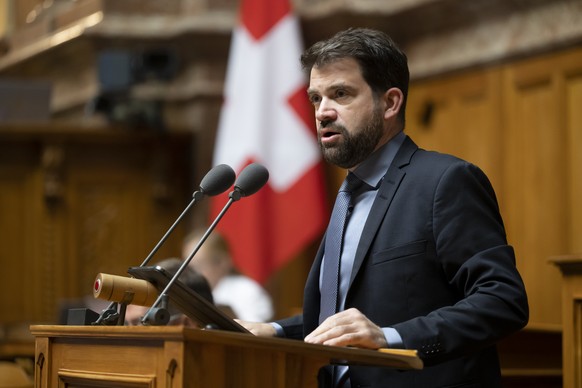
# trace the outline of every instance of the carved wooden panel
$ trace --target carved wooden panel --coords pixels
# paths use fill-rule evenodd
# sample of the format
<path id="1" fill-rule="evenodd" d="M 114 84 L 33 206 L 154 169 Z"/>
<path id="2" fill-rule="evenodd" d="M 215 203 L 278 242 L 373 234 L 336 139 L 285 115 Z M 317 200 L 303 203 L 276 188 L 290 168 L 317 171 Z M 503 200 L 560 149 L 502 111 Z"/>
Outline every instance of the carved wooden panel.
<path id="1" fill-rule="evenodd" d="M 424 148 L 452 154 L 467 160 L 479 166 L 487 173 L 499 195 L 503 190 L 501 178 L 503 157 L 499 142 L 502 133 L 500 111 L 500 69 L 480 70 L 464 74 L 440 78 L 423 82 L 416 82 L 411 85 L 408 101 L 406 131 L 420 146 Z"/>
<path id="2" fill-rule="evenodd" d="M 1 297 L 0 310 L 0 322 L 7 323 L 18 322 L 19 317 L 33 315 L 38 302 L 28 296 L 28 291 L 34 288 L 37 281 L 35 263 L 32 259 L 36 252 L 34 239 L 41 231 L 41 220 L 37 211 L 39 200 L 31 193 L 40 191 L 40 184 L 35 166 L 38 162 L 38 155 L 28 147 L 8 144 L 0 141 L 0 264 L 2 268 L 0 274 L 0 293 Z"/>
<path id="3" fill-rule="evenodd" d="M 58 370 L 58 388 L 73 388 L 77 387 L 96 388 L 110 387 L 111 388 L 156 388 L 156 383 L 155 376 L 144 376 L 129 374 L 99 373 L 89 373 L 84 371 L 64 370 Z"/>
<path id="4" fill-rule="evenodd" d="M 570 255 L 568 256 L 558 256 L 550 259 L 550 263 L 556 265 L 560 269 L 562 277 L 561 282 L 562 298 L 561 302 L 563 309 L 562 315 L 563 319 L 563 339 L 562 337 L 563 373 L 564 377 L 563 384 L 563 388 L 577 388 L 582 386 L 582 256 L 578 255 Z"/>
<path id="5" fill-rule="evenodd" d="M 520 262 L 520 269 L 526 283 L 530 301 L 530 325 L 561 325 L 560 298 L 560 276 L 558 270 L 547 263 L 547 257 L 579 251 L 582 247 L 576 232 L 580 231 L 581 197 L 579 148 L 582 130 L 579 108 L 582 104 L 581 80 L 582 72 L 582 51 L 578 49 L 534 59 L 525 60 L 506 67 L 504 74 L 504 135 L 502 139 L 506 161 L 504 181 L 507 191 L 505 211 L 509 237 L 513 240 Z"/>
<path id="6" fill-rule="evenodd" d="M 582 152 L 580 152 L 582 143 L 582 109 L 580 109 L 582 101 L 582 65 L 580 65 L 580 55 L 572 54 L 572 58 L 566 58 L 565 61 L 577 61 L 578 67 L 573 66 L 565 72 L 565 100 L 564 104 L 565 116 L 565 126 L 567 129 L 567 146 L 566 151 L 569 157 L 568 170 L 568 201 L 570 213 L 569 214 L 568 227 L 569 231 L 568 240 L 568 244 L 571 252 L 582 252 L 582 211 L 582 204 L 580 200 L 582 196 Z"/>
<path id="7" fill-rule="evenodd" d="M 0 228 L 1 233 L 0 258 L 2 268 L 0 325 L 24 322 L 56 322 L 61 303 L 92 294 L 92 285 L 97 273 L 102 272 L 125 275 L 128 267 L 140 264 L 189 202 L 191 193 L 190 174 L 190 135 L 185 133 L 172 135 L 100 131 L 76 132 L 72 129 L 66 130 L 27 129 L 3 131 L 0 127 Z M 171 236 L 154 258 L 158 260 L 171 256 L 179 256 L 182 237 L 185 233 L 183 224 Z"/>

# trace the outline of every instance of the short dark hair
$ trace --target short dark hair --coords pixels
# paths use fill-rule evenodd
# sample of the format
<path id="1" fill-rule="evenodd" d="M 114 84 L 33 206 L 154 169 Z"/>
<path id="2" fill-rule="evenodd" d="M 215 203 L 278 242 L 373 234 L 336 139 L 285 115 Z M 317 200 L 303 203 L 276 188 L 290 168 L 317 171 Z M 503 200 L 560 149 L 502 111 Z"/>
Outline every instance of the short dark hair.
<path id="1" fill-rule="evenodd" d="M 209 302 L 214 303 L 211 287 L 205 277 L 188 265 L 184 269 L 178 279 L 187 287 L 194 291 Z M 157 263 L 156 265 L 165 269 L 173 276 L 179 269 L 183 263 L 183 260 L 176 258 L 168 258 Z"/>
<path id="2" fill-rule="evenodd" d="M 336 34 L 328 39 L 317 42 L 307 49 L 301 56 L 301 66 L 309 73 L 313 67 L 318 67 L 345 58 L 353 58 L 358 62 L 364 79 L 376 95 L 380 95 L 390 88 L 395 87 L 401 90 L 403 94 L 403 103 L 399 114 L 400 120 L 404 123 L 409 81 L 409 71 L 406 55 L 386 33 L 380 31 L 364 28 L 349 28 Z"/>

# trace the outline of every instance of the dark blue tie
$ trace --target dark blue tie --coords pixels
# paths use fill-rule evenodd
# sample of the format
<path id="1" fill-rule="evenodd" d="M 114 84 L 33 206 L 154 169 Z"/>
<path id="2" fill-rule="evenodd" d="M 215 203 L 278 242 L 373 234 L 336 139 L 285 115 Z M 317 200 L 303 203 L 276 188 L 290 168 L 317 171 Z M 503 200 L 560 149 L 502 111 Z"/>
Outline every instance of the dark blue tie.
<path id="1" fill-rule="evenodd" d="M 321 294 L 319 323 L 323 322 L 326 318 L 336 313 L 338 306 L 340 263 L 346 222 L 352 203 L 352 194 L 362 182 L 354 174 L 349 173 L 340 188 L 335 202 L 330 221 L 326 234 L 324 257 L 324 262 L 321 287 Z"/>

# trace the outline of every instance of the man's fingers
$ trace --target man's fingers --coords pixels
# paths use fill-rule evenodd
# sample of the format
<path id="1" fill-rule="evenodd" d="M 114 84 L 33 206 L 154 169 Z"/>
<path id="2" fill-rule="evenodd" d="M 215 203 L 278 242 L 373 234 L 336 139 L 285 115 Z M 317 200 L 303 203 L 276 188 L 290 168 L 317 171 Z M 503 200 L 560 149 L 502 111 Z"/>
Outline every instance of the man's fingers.
<path id="1" fill-rule="evenodd" d="M 234 320 L 248 330 L 256 336 L 267 337 L 272 337 L 276 336 L 276 330 L 271 324 L 267 323 L 260 323 L 244 321 L 236 319 Z"/>
<path id="2" fill-rule="evenodd" d="M 339 339 L 342 337 L 354 333 L 357 329 L 353 322 L 340 313 L 326 319 L 324 322 L 305 338 L 305 342 L 320 344 L 344 343 L 347 339 Z M 342 346 L 341 344 L 336 346 Z"/>
<path id="3" fill-rule="evenodd" d="M 305 338 L 305 342 L 335 346 L 354 346 L 375 349 L 381 347 L 387 346 L 385 337 L 382 330 L 356 309 L 349 309 L 327 318 L 324 322 Z"/>

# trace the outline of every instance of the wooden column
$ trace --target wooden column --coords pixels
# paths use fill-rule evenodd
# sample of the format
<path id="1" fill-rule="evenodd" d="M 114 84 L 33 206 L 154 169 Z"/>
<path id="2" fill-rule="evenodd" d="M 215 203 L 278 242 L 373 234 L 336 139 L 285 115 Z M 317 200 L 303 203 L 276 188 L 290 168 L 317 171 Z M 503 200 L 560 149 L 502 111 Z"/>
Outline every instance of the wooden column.
<path id="1" fill-rule="evenodd" d="M 573 388 L 582 387 L 582 255 L 571 256 L 561 256 L 552 258 L 549 260 L 560 268 L 562 275 L 562 301 L 563 347 L 563 388 Z"/>

